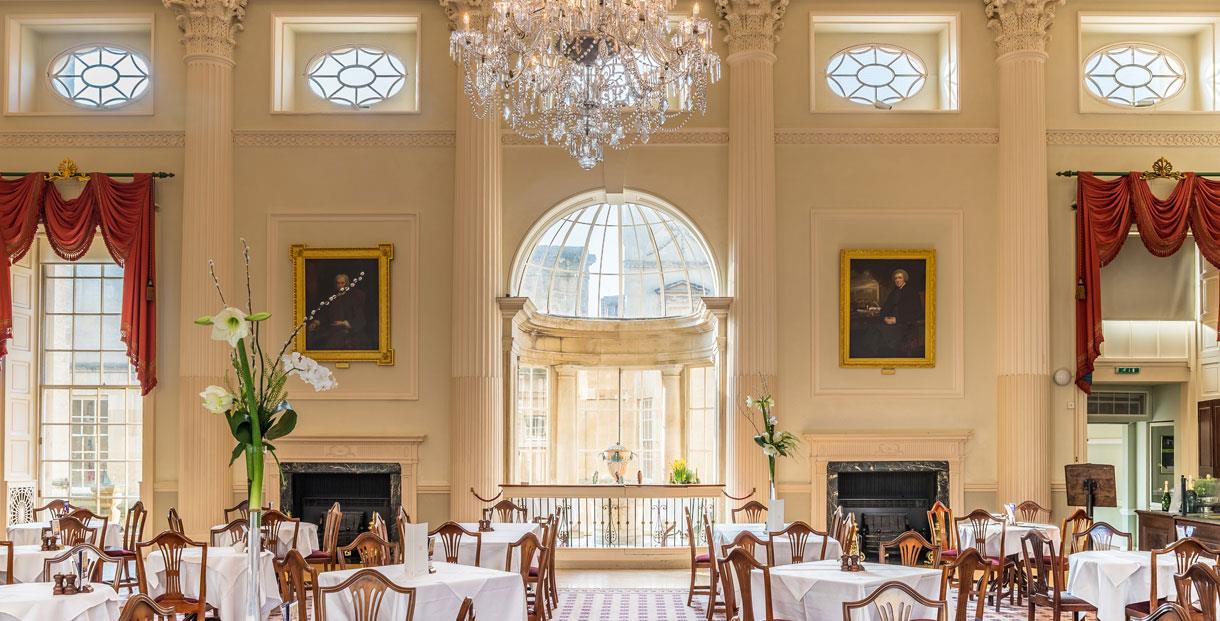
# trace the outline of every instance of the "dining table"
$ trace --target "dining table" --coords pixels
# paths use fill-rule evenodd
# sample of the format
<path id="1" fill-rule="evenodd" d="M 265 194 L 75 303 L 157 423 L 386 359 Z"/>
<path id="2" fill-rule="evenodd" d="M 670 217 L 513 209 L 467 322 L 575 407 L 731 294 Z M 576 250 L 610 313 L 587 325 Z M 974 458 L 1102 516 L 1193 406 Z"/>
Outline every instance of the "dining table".
<path id="1" fill-rule="evenodd" d="M 864 570 L 856 572 L 843 571 L 838 559 L 776 566 L 770 569 L 774 617 L 792 621 L 825 621 L 842 618 L 842 603 L 863 600 L 884 583 L 892 581 L 903 582 L 925 597 L 939 600 L 942 571 L 928 567 L 912 567 L 866 562 L 861 564 Z M 750 574 L 755 619 L 765 619 L 764 579 L 762 570 L 755 569 Z M 883 621 L 874 606 L 854 612 L 853 621 Z M 917 605 L 912 618 L 933 618 L 936 612 Z"/>
<path id="2" fill-rule="evenodd" d="M 243 619 L 246 604 L 248 585 L 248 559 L 244 546 L 208 546 L 207 551 L 206 588 L 206 602 L 218 610 L 220 620 Z M 273 561 L 274 557 L 270 551 L 261 551 L 259 577 L 262 618 L 266 619 L 281 602 Z M 180 582 L 183 593 L 189 597 L 197 597 L 200 577 L 202 548 L 188 547 L 181 553 Z M 150 595 L 155 597 L 165 593 L 165 559 L 159 550 L 153 550 L 144 560 L 145 569 Z"/>
<path id="3" fill-rule="evenodd" d="M 320 549 L 317 524 L 310 522 L 300 521 L 297 535 L 295 548 L 303 557 L 307 557 L 312 553 Z M 277 530 L 277 545 L 276 554 L 277 558 L 283 558 L 292 547 L 294 530 L 298 522 L 281 522 Z M 214 525 L 212 529 L 221 529 L 227 525 Z"/>
<path id="4" fill-rule="evenodd" d="M 464 564 L 432 562 L 433 572 L 415 576 L 409 575 L 404 565 L 396 564 L 374 568 L 396 585 L 414 589 L 414 619 L 455 620 L 464 598 L 472 598 L 476 618 L 500 621 L 526 621 L 526 591 L 520 574 Z M 325 593 L 321 595 L 327 621 L 350 621 L 355 618 L 351 594 L 343 592 Z M 408 596 L 387 589 L 377 619 L 404 619 L 409 603 Z M 318 584 L 322 589 L 336 587 L 361 569 L 355 568 L 318 574 Z"/>
<path id="5" fill-rule="evenodd" d="M 1055 549 L 1060 548 L 1061 532 L 1059 526 L 1033 522 L 1018 522 L 1014 524 L 1006 524 L 1002 526 L 998 523 L 992 522 L 986 527 L 985 550 L 985 555 L 991 557 L 998 557 L 1001 553 L 1001 541 L 1003 545 L 1003 556 L 1021 555 L 1022 538 L 1032 531 L 1040 532 L 1054 543 Z M 967 522 L 958 522 L 959 545 L 964 549 L 974 547 L 975 535 L 973 526 Z"/>
<path id="6" fill-rule="evenodd" d="M 768 540 L 769 535 L 766 523 L 730 523 L 713 525 L 713 534 L 717 556 L 721 554 L 722 546 L 729 545 L 742 532 L 748 531 L 764 541 Z M 814 535 L 809 536 L 806 541 L 804 559 L 810 561 L 823 560 L 820 555 L 824 540 L 826 548 L 824 559 L 839 560 L 843 553 L 840 543 L 833 537 Z M 792 563 L 792 551 L 791 542 L 787 535 L 776 536 L 774 544 L 775 565 L 784 565 Z M 766 546 L 755 546 L 755 558 L 761 563 L 768 564 Z"/>
<path id="7" fill-rule="evenodd" d="M 46 559 L 53 558 L 64 554 L 68 547 L 54 550 L 42 550 L 40 544 L 33 545 L 14 545 L 13 550 L 13 582 L 22 583 L 31 583 L 38 582 L 48 579 L 43 574 Z M 66 560 L 53 566 L 51 571 L 67 573 L 74 565 L 71 560 Z M 8 548 L 0 545 L 0 568 L 7 567 L 7 560 Z"/>
<path id="8" fill-rule="evenodd" d="M 112 621 L 118 618 L 122 599 L 111 586 L 99 583 L 91 583 L 92 591 L 66 595 L 53 595 L 54 582 L 32 582 L 28 583 L 0 585 L 0 621 L 29 621 L 33 620 L 62 621 Z"/>
<path id="9" fill-rule="evenodd" d="M 1102 621 L 1125 621 L 1125 607 L 1129 604 L 1150 601 L 1151 592 L 1152 558 L 1149 551 L 1106 550 L 1092 550 L 1073 553 L 1068 558 L 1068 571 L 1067 592 L 1097 607 L 1097 620 Z M 1171 597 L 1175 592 L 1174 574 L 1178 571 L 1176 557 L 1171 554 L 1158 555 L 1157 564 L 1157 598 Z"/>
<path id="10" fill-rule="evenodd" d="M 542 534 L 541 525 L 534 523 L 522 523 L 492 522 L 492 530 L 480 533 L 479 563 L 480 567 L 505 571 L 512 571 L 518 567 L 520 552 L 516 551 L 511 567 L 506 566 L 508 545 L 519 541 L 526 533 L 532 533 L 541 540 Z M 464 534 L 460 541 L 457 560 L 460 565 L 475 565 L 476 540 Z M 442 559 L 444 555 L 442 544 L 437 540 L 434 544 L 434 558 Z M 463 523 L 459 525 L 471 532 L 478 532 L 478 523 Z"/>
<path id="11" fill-rule="evenodd" d="M 41 537 L 43 529 L 51 528 L 52 524 L 46 521 L 10 525 L 7 529 L 8 540 L 17 545 L 41 545 L 42 541 Z M 105 549 L 121 548 L 123 544 L 123 536 L 122 525 L 114 522 L 107 522 L 103 539 Z M 85 525 L 90 528 L 100 528 L 101 520 L 91 520 Z"/>

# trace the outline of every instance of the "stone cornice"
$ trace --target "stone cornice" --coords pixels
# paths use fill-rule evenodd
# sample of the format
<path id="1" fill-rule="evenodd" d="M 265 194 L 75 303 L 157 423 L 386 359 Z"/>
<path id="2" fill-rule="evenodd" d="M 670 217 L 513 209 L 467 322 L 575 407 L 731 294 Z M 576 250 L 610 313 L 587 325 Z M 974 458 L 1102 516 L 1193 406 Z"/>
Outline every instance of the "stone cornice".
<path id="1" fill-rule="evenodd" d="M 689 129 L 663 130 L 652 135 L 647 143 L 641 144 L 633 147 L 671 145 L 721 145 L 728 144 L 729 138 L 728 130 L 724 128 L 710 128 L 708 129 Z M 505 130 L 502 135 L 501 143 L 506 146 L 546 146 L 541 139 L 531 139 L 523 137 L 511 130 Z"/>
<path id="2" fill-rule="evenodd" d="M 179 29 L 183 32 L 182 42 L 185 48 L 185 57 L 189 61 L 195 58 L 204 58 L 232 63 L 237 33 L 242 30 L 246 7 L 248 0 L 163 0 L 163 4 L 174 12 Z"/>
<path id="3" fill-rule="evenodd" d="M 839 129 L 822 129 L 790 128 L 776 130 L 776 144 L 781 145 L 976 145 L 998 144 L 999 140 L 998 130 L 990 128 L 944 129 L 924 129 L 902 128 L 870 129 L 855 128 Z"/>
<path id="4" fill-rule="evenodd" d="M 1017 52 L 1032 52 L 1044 54 L 1057 8 L 1064 4 L 1067 0 L 984 0 L 987 25 L 996 35 L 995 40 L 999 58 Z"/>
<path id="5" fill-rule="evenodd" d="M 1051 145 L 1106 146 L 1147 146 L 1170 147 L 1220 147 L 1220 131 L 1169 131 L 1157 130 L 1053 129 L 1047 131 L 1047 142 Z"/>
<path id="6" fill-rule="evenodd" d="M 140 131 L 136 132 L 108 131 L 96 131 L 94 132 L 0 132 L 0 147 L 7 148 L 70 147 L 78 148 L 121 147 L 154 148 L 182 148 L 185 144 L 185 136 L 183 131 Z"/>
<path id="7" fill-rule="evenodd" d="M 789 0 L 715 0 L 721 18 L 720 27 L 726 31 L 725 40 L 730 50 L 728 61 L 732 62 L 734 54 L 746 52 L 765 52 L 772 53 L 779 38 Z"/>
<path id="8" fill-rule="evenodd" d="M 455 133 L 450 130 L 366 131 L 327 131 L 307 130 L 303 131 L 285 130 L 271 131 L 249 130 L 234 131 L 234 141 L 237 146 L 246 147 L 452 147 L 455 142 Z"/>

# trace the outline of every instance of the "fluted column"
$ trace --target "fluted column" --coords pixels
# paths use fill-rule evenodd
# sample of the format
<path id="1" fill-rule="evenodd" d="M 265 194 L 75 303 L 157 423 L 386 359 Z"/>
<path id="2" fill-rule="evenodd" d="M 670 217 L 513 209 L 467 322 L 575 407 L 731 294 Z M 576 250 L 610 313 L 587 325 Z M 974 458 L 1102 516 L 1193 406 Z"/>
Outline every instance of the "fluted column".
<path id="1" fill-rule="evenodd" d="M 756 488 L 756 498 L 766 499 L 768 478 L 765 457 L 752 438 L 754 430 L 741 415 L 745 397 L 777 392 L 778 336 L 777 315 L 774 108 L 774 48 L 788 0 L 717 0 L 731 54 L 727 57 L 730 98 L 728 184 L 729 239 L 728 289 L 734 300 L 729 313 L 730 370 L 726 418 L 726 485 L 730 494 L 739 495 Z"/>
<path id="2" fill-rule="evenodd" d="M 1066 0 L 985 0 L 989 28 L 995 32 L 998 55 L 1000 122 L 997 266 L 1003 273 L 997 293 L 997 383 L 998 503 L 1033 500 L 1050 507 L 1051 419 L 1049 231 L 1045 80 L 1046 44 L 1056 8 Z"/>
<path id="3" fill-rule="evenodd" d="M 501 158 L 499 117 L 475 118 L 459 78 L 456 95 L 456 130 L 452 316 L 451 424 L 451 472 L 450 519 L 472 521 L 479 518 L 482 506 L 469 491 L 472 487 L 484 498 L 498 493 L 498 485 L 504 482 L 504 400 L 501 315 L 496 299 L 503 294 L 501 264 Z"/>
<path id="4" fill-rule="evenodd" d="M 181 308 L 179 320 L 179 404 L 180 420 L 177 507 L 189 536 L 200 538 L 222 517 L 222 509 L 232 504 L 231 480 L 228 462 L 234 443 L 223 417 L 209 413 L 201 407 L 198 393 L 209 384 L 223 385 L 224 376 L 229 367 L 229 349 L 227 344 L 210 340 L 210 331 L 193 324 L 191 319 L 220 309 L 216 291 L 208 274 L 207 260 L 215 258 L 217 275 L 225 286 L 234 283 L 233 126 L 233 80 L 235 36 L 241 29 L 247 0 L 164 0 L 164 5 L 174 12 L 183 35 L 187 79 L 181 256 Z M 238 293 L 228 286 L 230 296 Z"/>

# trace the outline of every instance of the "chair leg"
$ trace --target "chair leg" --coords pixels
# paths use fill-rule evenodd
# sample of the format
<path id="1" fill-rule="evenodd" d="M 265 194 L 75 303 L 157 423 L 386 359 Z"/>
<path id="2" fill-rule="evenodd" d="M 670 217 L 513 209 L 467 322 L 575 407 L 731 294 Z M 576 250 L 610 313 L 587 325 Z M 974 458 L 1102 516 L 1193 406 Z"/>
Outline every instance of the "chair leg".
<path id="1" fill-rule="evenodd" d="M 710 575 L 710 587 L 707 606 L 707 621 L 712 621 L 716 607 L 717 589 L 717 582 L 714 570 Z"/>
<path id="2" fill-rule="evenodd" d="M 687 606 L 690 607 L 693 605 L 693 598 L 695 593 L 696 571 L 696 566 L 694 562 L 692 562 L 690 570 L 690 581 L 689 585 Z"/>

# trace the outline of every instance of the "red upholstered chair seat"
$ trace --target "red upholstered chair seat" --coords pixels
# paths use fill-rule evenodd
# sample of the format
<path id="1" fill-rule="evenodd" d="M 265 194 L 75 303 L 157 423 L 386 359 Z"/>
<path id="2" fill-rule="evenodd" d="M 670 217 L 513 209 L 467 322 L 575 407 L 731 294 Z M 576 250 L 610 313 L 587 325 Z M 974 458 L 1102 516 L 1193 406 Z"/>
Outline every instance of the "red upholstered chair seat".
<path id="1" fill-rule="evenodd" d="M 314 560 L 326 560 L 330 558 L 328 553 L 324 550 L 317 550 L 310 553 L 306 558 L 307 561 Z"/>
<path id="2" fill-rule="evenodd" d="M 136 554 L 132 551 L 120 548 L 105 548 L 105 553 L 111 556 L 125 557 L 129 557 L 134 558 Z"/>
<path id="3" fill-rule="evenodd" d="M 958 550 L 954 549 L 948 549 L 941 552 L 941 556 L 944 557 L 956 558 L 959 554 Z M 913 621 L 919 621 L 918 619 Z"/>
<path id="4" fill-rule="evenodd" d="M 537 577 L 539 568 L 536 566 L 531 566 L 529 570 L 529 576 L 532 577 Z"/>
<path id="5" fill-rule="evenodd" d="M 695 563 L 710 563 L 710 556 L 706 553 L 698 554 L 695 558 Z"/>

